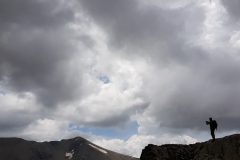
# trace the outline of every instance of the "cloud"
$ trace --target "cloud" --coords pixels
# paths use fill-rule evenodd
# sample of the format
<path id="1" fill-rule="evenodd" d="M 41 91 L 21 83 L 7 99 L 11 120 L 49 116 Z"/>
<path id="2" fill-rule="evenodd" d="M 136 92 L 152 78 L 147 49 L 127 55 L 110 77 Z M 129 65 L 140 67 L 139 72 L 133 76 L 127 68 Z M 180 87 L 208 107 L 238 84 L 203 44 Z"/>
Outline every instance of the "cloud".
<path id="1" fill-rule="evenodd" d="M 221 0 L 221 1 L 223 5 L 226 9 L 230 15 L 230 17 L 232 17 L 236 19 L 236 20 L 240 20 L 239 19 L 240 10 L 239 12 L 240 2 L 237 0 L 232 0 L 228 1 L 224 0 Z"/>
<path id="2" fill-rule="evenodd" d="M 26 127 L 20 134 L 21 137 L 28 139 L 33 139 L 39 141 L 46 141 L 55 140 L 59 140 L 60 136 L 62 138 L 63 136 L 61 135 L 65 135 L 67 134 L 67 130 L 66 129 L 68 126 L 69 125 L 65 122 L 56 121 L 49 119 L 40 119 L 38 120 L 33 122 Z M 40 136 L 39 133 L 42 133 Z"/>
<path id="3" fill-rule="evenodd" d="M 205 17 L 203 9 L 196 4 L 189 3 L 186 7 L 185 5 L 175 9 L 167 8 L 161 8 L 155 5 L 150 5 L 141 1 L 110 1 L 106 0 L 98 1 L 89 1 L 81 0 L 80 2 L 86 10 L 86 14 L 104 30 L 107 34 L 109 40 L 108 43 L 108 47 L 114 50 L 112 51 L 123 55 L 126 59 L 133 58 L 138 58 L 139 56 L 147 58 L 151 58 L 151 60 L 156 60 L 157 63 L 166 64 L 173 61 L 180 63 L 187 63 L 193 59 L 200 58 L 200 53 L 191 52 L 191 54 L 187 54 L 184 50 L 185 47 L 189 47 L 185 44 L 185 34 L 189 34 L 190 31 L 195 31 L 191 28 L 197 29 L 201 27 L 201 23 Z M 188 29 L 184 27 L 188 25 Z"/>
<path id="4" fill-rule="evenodd" d="M 70 119 L 74 122 L 78 124 L 85 124 L 90 126 L 101 127 L 116 127 L 124 128 L 125 124 L 131 119 L 132 115 L 143 112 L 149 105 L 148 97 L 142 91 L 142 80 L 138 73 L 132 71 L 131 65 L 123 65 L 117 60 L 112 60 L 114 68 L 110 71 L 103 69 L 106 67 L 98 67 L 98 71 L 95 71 L 94 74 L 89 75 L 85 82 L 84 80 L 85 86 L 87 91 L 91 90 L 94 94 L 87 96 L 82 100 L 70 104 L 66 107 L 63 106 L 59 108 L 59 110 L 55 112 L 55 114 L 65 118 Z M 102 72 L 107 74 L 111 73 L 109 79 L 110 79 L 110 83 L 105 84 L 98 80 L 97 72 Z M 95 90 L 91 89 L 94 88 Z"/>
<path id="5" fill-rule="evenodd" d="M 173 136 L 165 134 L 165 135 L 158 136 L 154 135 L 135 135 L 131 136 L 128 140 L 124 141 L 120 139 L 110 139 L 112 140 L 100 139 L 94 140 L 93 143 L 97 144 L 107 149 L 110 149 L 116 151 L 116 152 L 134 156 L 135 157 L 140 157 L 142 149 L 149 144 L 155 144 L 159 145 L 164 144 L 190 144 L 195 143 L 198 141 L 197 140 L 185 135 L 179 136 Z"/>
<path id="6" fill-rule="evenodd" d="M 46 1 L 15 1 L 13 2 L 4 2 L 1 6 L 2 24 L 0 51 L 1 49 L 1 55 L 0 66 L 4 69 L 0 72 L 1 80 L 6 81 L 5 84 L 17 92 L 31 92 L 37 95 L 39 102 L 49 107 L 53 107 L 60 101 L 66 100 L 73 96 L 71 91 L 73 86 L 68 84 L 68 81 L 63 77 L 66 77 L 66 70 L 70 69 L 64 65 L 63 61 L 67 61 L 73 56 L 77 48 L 70 44 L 71 40 L 75 40 L 74 31 L 68 28 L 67 25 L 74 20 L 74 15 L 73 8 L 70 3 L 66 4 L 63 0 L 62 2 L 54 1 L 50 2 Z M 73 85 L 74 79 L 70 79 Z"/>
<path id="7" fill-rule="evenodd" d="M 109 40 L 108 45 L 112 51 L 123 55 L 123 57 L 130 60 L 144 58 L 147 62 L 145 73 L 138 70 L 143 78 L 145 93 L 151 100 L 149 108 L 138 118 L 141 133 L 169 132 L 178 134 L 183 133 L 189 130 L 207 131 L 209 129 L 202 123 L 212 115 L 222 123 L 234 117 L 235 121 L 238 120 L 235 114 L 239 103 L 235 96 L 239 94 L 236 88 L 238 78 L 238 70 L 233 69 L 238 67 L 238 61 L 235 54 L 238 49 L 232 43 L 236 44 L 237 38 L 229 42 L 229 40 L 238 35 L 229 31 L 228 19 L 220 2 L 207 3 L 198 1 L 194 3 L 184 2 L 176 7 L 170 7 L 176 2 L 172 2 L 164 8 L 152 3 L 139 3 L 135 1 L 128 2 L 124 1 L 118 2 L 100 1 L 102 2 L 88 1 L 80 1 L 86 10 L 87 14 L 108 33 Z M 223 126 L 224 131 L 230 130 L 229 126 Z M 132 53 L 126 57 L 127 53 Z M 227 110 L 229 106 L 232 110 Z"/>
<path id="8" fill-rule="evenodd" d="M 30 124 L 33 120 L 39 116 L 39 106 L 40 105 L 36 104 L 35 97 L 31 93 L 27 93 L 23 95 L 20 97 L 16 95 L 12 95 L 8 93 L 4 94 L 0 94 L 1 105 L 1 114 L 0 131 L 0 135 L 7 135 L 8 132 L 17 132 L 20 130 L 24 129 L 24 127 Z M 31 106 L 35 106 L 34 108 Z"/>
<path id="9" fill-rule="evenodd" d="M 125 140 L 121 139 L 110 139 L 90 133 L 85 133 L 79 130 L 71 130 L 68 125 L 68 122 L 51 119 L 39 119 L 32 122 L 25 128 L 20 132 L 15 132 L 17 131 L 10 132 L 11 136 L 15 136 L 29 140 L 34 140 L 39 142 L 48 141 L 52 141 L 76 137 L 80 136 L 88 140 L 93 143 L 110 150 L 120 153 L 136 157 L 140 157 L 142 149 L 149 144 L 155 144 L 159 145 L 168 143 L 173 144 L 191 144 L 197 142 L 197 140 L 190 137 L 186 135 L 176 136 L 166 134 L 162 135 L 139 135 L 141 134 L 132 135 L 129 139 Z M 10 135 L 4 135 L 4 137 L 8 137 Z"/>
<path id="10" fill-rule="evenodd" d="M 74 7 L 74 2 L 66 3 L 66 1 L 57 1 L 55 0 L 50 2 L 45 0 L 41 1 L 36 1 L 38 0 L 31 1 L 29 0 L 21 1 L 14 0 L 10 2 L 6 1 L 1 3 L 0 14 L 1 12 L 1 21 L 5 24 L 1 27 L 6 27 L 6 29 L 10 26 L 14 27 L 14 23 L 17 27 L 25 26 L 23 27 L 31 28 L 33 27 L 45 29 L 47 28 L 51 29 L 51 27 L 58 27 L 63 24 L 67 21 L 69 21 L 73 20 L 74 11 L 72 9 L 73 5 Z"/>
<path id="11" fill-rule="evenodd" d="M 117 144 L 122 146 L 119 151 L 139 156 L 139 148 L 145 146 L 136 139 L 141 139 L 147 143 L 169 143 L 156 134 L 176 136 L 176 142 L 185 142 L 186 138 L 178 136 L 188 135 L 193 138 L 205 140 L 209 129 L 204 123 L 210 116 L 217 120 L 220 128 L 219 135 L 224 135 L 236 131 L 238 127 L 239 103 L 239 61 L 240 37 L 238 13 L 238 2 L 233 0 L 229 1 L 219 0 L 206 1 L 174 0 L 167 1 L 105 0 L 46 1 L 33 0 L 20 1 L 14 0 L 10 2 L 4 1 L 0 7 L 0 88 L 1 110 L 0 135 L 16 135 L 18 131 L 24 137 L 30 137 L 37 140 L 54 139 L 54 135 L 60 136 L 61 131 L 67 137 L 84 134 L 77 131 L 68 132 L 69 123 L 81 127 L 91 127 L 125 129 L 128 123 L 134 121 L 138 123 L 138 132 L 134 138 L 126 141 L 120 139 L 106 140 L 101 143 L 113 146 Z M 38 139 L 38 135 L 45 129 L 47 134 L 49 125 L 53 130 L 54 134 L 44 135 Z M 130 141 L 137 144 L 137 146 L 130 145 Z M 153 136 L 154 141 L 148 140 Z"/>

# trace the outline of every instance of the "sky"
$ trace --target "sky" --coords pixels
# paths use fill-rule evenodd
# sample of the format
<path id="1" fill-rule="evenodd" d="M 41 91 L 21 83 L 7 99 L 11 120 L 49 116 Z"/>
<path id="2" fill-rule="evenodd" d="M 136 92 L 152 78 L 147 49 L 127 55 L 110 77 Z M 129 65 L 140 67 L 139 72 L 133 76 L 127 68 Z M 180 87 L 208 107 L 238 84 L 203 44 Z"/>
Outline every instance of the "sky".
<path id="1" fill-rule="evenodd" d="M 240 132 L 240 97 L 240 0 L 157 0 L 42 0 L 0 0 L 0 137 L 20 137 L 28 140 L 43 141 L 59 140 L 81 136 L 105 148 L 128 155 L 139 157 L 143 148 L 150 143 L 158 145 L 169 143 L 187 144 L 206 141 L 211 139 L 209 128 L 205 123 L 210 117 L 217 120 L 219 126 L 215 137 L 220 137 Z"/>

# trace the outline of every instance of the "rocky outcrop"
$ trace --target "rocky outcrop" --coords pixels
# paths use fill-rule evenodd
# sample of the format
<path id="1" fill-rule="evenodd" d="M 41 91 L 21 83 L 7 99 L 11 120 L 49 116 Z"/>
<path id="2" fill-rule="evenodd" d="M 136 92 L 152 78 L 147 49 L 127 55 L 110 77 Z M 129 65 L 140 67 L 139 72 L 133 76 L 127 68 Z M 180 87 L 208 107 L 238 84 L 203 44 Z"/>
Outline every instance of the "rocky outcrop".
<path id="1" fill-rule="evenodd" d="M 75 138 L 66 140 L 46 142 L 41 143 L 32 141 L 28 141 L 18 138 L 0 138 L 0 160 L 69 160 L 67 159 L 76 160 L 138 160 L 138 158 L 133 158 L 133 157 L 117 153 L 103 148 L 92 143 L 81 137 L 77 137 Z"/>
<path id="2" fill-rule="evenodd" d="M 187 145 L 171 144 L 167 144 L 159 146 L 154 145 L 150 144 L 143 149 L 141 155 L 140 160 L 240 160 L 240 134 L 234 134 L 236 135 L 227 136 L 223 138 L 216 139 L 214 142 L 208 141 L 200 143 L 193 144 Z"/>

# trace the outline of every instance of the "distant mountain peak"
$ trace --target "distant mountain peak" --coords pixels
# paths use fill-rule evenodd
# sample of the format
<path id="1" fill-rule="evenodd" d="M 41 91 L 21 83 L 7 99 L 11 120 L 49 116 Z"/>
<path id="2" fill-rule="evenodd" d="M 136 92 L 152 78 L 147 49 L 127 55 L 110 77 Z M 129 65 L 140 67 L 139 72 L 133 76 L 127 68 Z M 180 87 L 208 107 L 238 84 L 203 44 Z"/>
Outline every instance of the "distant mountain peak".
<path id="1" fill-rule="evenodd" d="M 77 137 L 70 139 L 66 139 L 59 141 L 42 142 L 28 141 L 18 138 L 0 138 L 0 160 L 65 160 L 69 159 L 74 160 L 138 160 L 138 158 L 133 158 L 133 157 L 121 154 L 108 150 L 96 145 L 81 137 Z"/>

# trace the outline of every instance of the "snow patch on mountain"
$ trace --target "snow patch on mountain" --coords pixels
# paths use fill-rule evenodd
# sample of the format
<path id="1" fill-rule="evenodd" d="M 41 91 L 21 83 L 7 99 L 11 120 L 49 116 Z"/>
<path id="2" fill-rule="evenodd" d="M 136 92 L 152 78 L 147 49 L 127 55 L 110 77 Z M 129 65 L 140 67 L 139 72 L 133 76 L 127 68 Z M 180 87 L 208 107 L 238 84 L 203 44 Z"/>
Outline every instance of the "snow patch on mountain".
<path id="1" fill-rule="evenodd" d="M 107 152 L 106 151 L 95 146 L 91 144 L 89 144 L 90 146 L 105 154 L 107 154 Z"/>

